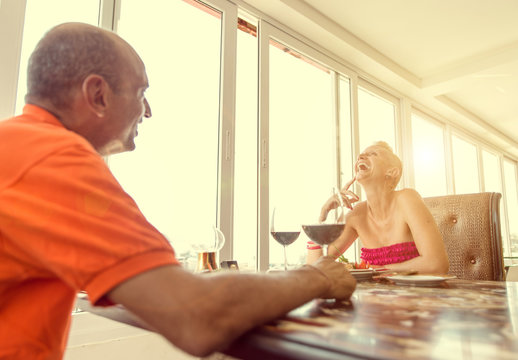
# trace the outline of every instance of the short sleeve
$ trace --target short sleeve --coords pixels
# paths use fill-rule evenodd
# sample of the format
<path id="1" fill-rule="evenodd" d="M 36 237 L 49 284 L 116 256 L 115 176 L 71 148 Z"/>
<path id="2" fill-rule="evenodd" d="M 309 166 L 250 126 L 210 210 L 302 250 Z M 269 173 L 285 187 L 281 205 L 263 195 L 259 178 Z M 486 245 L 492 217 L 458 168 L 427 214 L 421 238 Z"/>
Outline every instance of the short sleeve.
<path id="1" fill-rule="evenodd" d="M 27 267 L 42 277 L 57 277 L 76 291 L 86 290 L 94 303 L 98 301 L 111 289 L 123 281 L 144 271 L 165 265 L 178 264 L 173 250 L 166 238 L 148 222 L 134 201 L 120 186 L 100 156 L 86 148 L 74 146 L 48 156 L 30 169 L 14 184 L 0 193 L 2 208 L 10 210 L 2 216 L 2 231 L 4 240 L 8 242 L 6 249 L 11 255 L 19 257 L 19 261 L 31 264 Z"/>

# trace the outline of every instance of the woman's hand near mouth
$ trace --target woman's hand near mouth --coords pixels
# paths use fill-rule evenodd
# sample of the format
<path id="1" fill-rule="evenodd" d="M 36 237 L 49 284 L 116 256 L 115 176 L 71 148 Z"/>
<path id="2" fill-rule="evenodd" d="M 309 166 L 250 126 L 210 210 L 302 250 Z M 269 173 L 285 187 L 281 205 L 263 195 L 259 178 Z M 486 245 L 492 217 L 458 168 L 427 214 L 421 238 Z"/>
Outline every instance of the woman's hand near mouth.
<path id="1" fill-rule="evenodd" d="M 351 210 L 353 209 L 353 204 L 358 201 L 359 201 L 359 197 L 353 192 L 349 189 L 356 179 L 356 177 L 354 177 L 344 185 L 340 192 L 344 206 Z M 324 222 L 326 220 L 328 213 L 336 208 L 340 205 L 340 201 L 336 195 L 332 195 L 326 202 L 323 206 L 321 212 L 319 219 L 320 222 Z"/>

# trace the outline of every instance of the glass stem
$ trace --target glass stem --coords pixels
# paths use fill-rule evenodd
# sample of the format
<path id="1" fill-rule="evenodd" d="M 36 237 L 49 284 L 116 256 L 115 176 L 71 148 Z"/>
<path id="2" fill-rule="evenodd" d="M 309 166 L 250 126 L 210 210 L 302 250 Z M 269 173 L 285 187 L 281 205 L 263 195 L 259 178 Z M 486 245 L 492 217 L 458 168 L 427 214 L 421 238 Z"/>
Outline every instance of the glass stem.
<path id="1" fill-rule="evenodd" d="M 286 249 L 286 245 L 283 245 L 284 251 L 284 268 L 286 272 L 287 270 L 287 260 Z"/>

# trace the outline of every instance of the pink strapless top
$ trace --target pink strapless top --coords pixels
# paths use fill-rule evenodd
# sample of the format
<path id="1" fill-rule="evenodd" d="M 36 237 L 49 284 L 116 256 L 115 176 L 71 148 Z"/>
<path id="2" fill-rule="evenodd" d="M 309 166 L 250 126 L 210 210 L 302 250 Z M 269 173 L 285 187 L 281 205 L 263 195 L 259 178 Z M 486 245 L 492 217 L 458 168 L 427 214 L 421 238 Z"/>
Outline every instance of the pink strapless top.
<path id="1" fill-rule="evenodd" d="M 373 265 L 383 265 L 404 262 L 420 255 L 416 247 L 414 242 L 405 242 L 378 248 L 361 248 L 361 259 Z"/>

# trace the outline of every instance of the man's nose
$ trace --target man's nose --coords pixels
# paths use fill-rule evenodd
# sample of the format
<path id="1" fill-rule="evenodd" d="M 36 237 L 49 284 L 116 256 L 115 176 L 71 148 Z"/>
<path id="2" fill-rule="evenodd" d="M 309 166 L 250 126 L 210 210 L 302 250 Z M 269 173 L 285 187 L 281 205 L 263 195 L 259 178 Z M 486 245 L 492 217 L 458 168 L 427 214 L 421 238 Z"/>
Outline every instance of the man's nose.
<path id="1" fill-rule="evenodd" d="M 151 109 L 149 103 L 146 98 L 144 100 L 144 104 L 145 108 L 144 117 L 149 118 L 153 115 L 152 114 Z"/>

